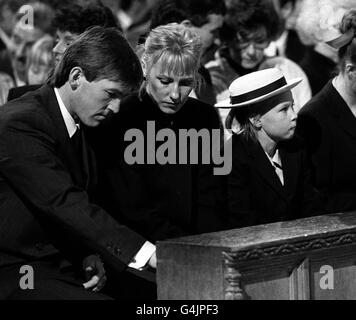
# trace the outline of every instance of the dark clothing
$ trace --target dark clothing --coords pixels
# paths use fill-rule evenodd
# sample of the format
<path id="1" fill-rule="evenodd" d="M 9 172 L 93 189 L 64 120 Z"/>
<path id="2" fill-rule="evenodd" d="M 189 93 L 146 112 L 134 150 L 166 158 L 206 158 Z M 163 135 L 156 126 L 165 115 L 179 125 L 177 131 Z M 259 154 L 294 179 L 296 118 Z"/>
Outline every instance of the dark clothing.
<path id="1" fill-rule="evenodd" d="M 313 47 L 308 47 L 305 54 L 303 59 L 300 63 L 301 68 L 303 69 L 307 76 L 309 80 L 313 96 L 317 94 L 326 84 L 330 79 L 334 77 L 337 71 L 337 66 L 335 62 L 328 58 L 322 55 L 315 51 Z"/>
<path id="2" fill-rule="evenodd" d="M 198 71 L 201 78 L 201 82 L 196 92 L 197 98 L 202 101 L 208 104 L 213 105 L 217 102 L 216 99 L 216 95 L 215 90 L 212 84 L 212 80 L 209 71 L 202 65 L 201 65 Z"/>
<path id="3" fill-rule="evenodd" d="M 92 195 L 96 193 L 97 172 L 94 153 L 87 143 L 83 130 L 79 130 L 82 141 L 82 150 L 75 149 L 74 142 L 69 136 L 53 88 L 46 85 L 4 105 L 0 110 L 0 278 L 4 267 L 20 264 L 48 262 L 58 265 L 64 258 L 80 268 L 84 257 L 95 253 L 100 255 L 107 269 L 114 276 L 120 274 L 145 242 L 144 238 L 114 220 L 102 209 L 91 202 Z"/>
<path id="4" fill-rule="evenodd" d="M 338 212 L 356 209 L 356 119 L 343 99 L 333 86 L 331 80 L 314 98 L 301 109 L 299 116 L 297 130 L 305 139 L 308 148 L 308 152 L 312 165 L 312 175 L 314 186 L 326 195 L 328 208 L 332 212 Z"/>
<path id="5" fill-rule="evenodd" d="M 154 123 L 156 133 L 162 129 L 171 129 L 177 139 L 177 148 L 173 146 L 177 156 L 173 159 L 179 160 L 179 155 L 186 151 L 178 146 L 178 129 L 219 129 L 220 124 L 218 114 L 213 107 L 195 99 L 189 98 L 185 104 L 177 113 L 170 115 L 163 113 L 148 95 L 144 94 L 141 101 L 137 95 L 133 95 L 123 100 L 119 114 L 113 120 L 111 124 L 111 133 L 104 136 L 112 136 L 112 141 L 107 143 L 110 147 L 109 150 L 97 150 L 97 154 L 101 154 L 102 161 L 101 165 L 106 167 L 106 181 L 101 184 L 102 188 L 109 187 L 114 193 L 102 202 L 111 205 L 110 212 L 121 212 L 119 219 L 151 241 L 177 237 L 186 235 L 211 231 L 219 229 L 218 213 L 224 213 L 219 210 L 218 197 L 220 176 L 213 176 L 212 165 L 190 164 L 188 159 L 188 164 L 148 164 L 145 154 L 141 164 L 128 165 L 124 157 L 125 152 L 132 142 L 124 142 L 124 136 L 127 130 L 134 128 L 141 130 L 144 140 L 146 155 L 148 134 L 147 129 L 149 120 Z M 156 151 L 163 142 L 156 142 Z M 103 144 L 99 142 L 96 147 L 100 149 Z"/>
<path id="6" fill-rule="evenodd" d="M 40 85 L 27 85 L 23 86 L 17 87 L 10 89 L 8 96 L 8 101 L 10 101 L 18 98 L 25 94 L 25 93 L 39 89 L 42 86 Z"/>
<path id="7" fill-rule="evenodd" d="M 289 31 L 288 29 L 288 34 L 286 44 L 285 56 L 289 59 L 297 63 L 298 64 L 300 64 L 304 57 L 307 51 L 308 47 L 303 44 L 300 39 L 298 33 L 294 30 L 290 29 Z"/>
<path id="8" fill-rule="evenodd" d="M 270 161 L 259 143 L 251 139 L 247 139 L 240 135 L 234 134 L 232 138 L 232 170 L 228 178 L 229 228 L 234 228 L 280 221 L 295 219 L 317 214 L 321 207 L 321 200 L 316 190 L 312 187 L 304 153 L 301 143 L 297 138 L 279 143 L 278 147 L 282 164 L 284 179 L 284 186 L 280 181 Z"/>
<path id="9" fill-rule="evenodd" d="M 15 83 L 15 79 L 11 61 L 10 57 L 7 50 L 5 48 L 4 50 L 0 50 L 0 72 L 2 72 L 8 74 L 14 81 Z"/>

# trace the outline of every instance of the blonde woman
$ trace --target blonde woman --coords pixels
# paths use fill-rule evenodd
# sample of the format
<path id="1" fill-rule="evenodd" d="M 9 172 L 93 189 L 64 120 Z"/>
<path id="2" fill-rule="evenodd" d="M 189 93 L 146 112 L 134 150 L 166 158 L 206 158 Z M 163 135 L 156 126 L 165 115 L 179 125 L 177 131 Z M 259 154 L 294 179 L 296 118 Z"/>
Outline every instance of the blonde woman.
<path id="1" fill-rule="evenodd" d="M 174 149 L 174 160 L 164 164 L 158 162 L 157 154 L 150 161 L 146 155 L 135 164 L 129 166 L 122 152 L 122 161 L 114 164 L 108 174 L 110 182 L 116 189 L 116 199 L 109 203 L 120 201 L 119 208 L 122 213 L 121 220 L 146 236 L 153 242 L 164 239 L 219 229 L 219 223 L 216 215 L 218 206 L 217 197 L 219 189 L 213 173 L 211 165 L 192 164 L 179 162 L 179 155 L 190 150 L 178 146 L 179 129 L 206 129 L 210 132 L 220 127 L 219 117 L 214 107 L 188 96 L 198 84 L 198 71 L 202 45 L 199 37 L 191 29 L 175 23 L 155 28 L 150 32 L 142 49 L 142 63 L 145 79 L 140 91 L 123 100 L 117 121 L 113 121 L 115 128 L 121 128 L 124 133 L 131 129 L 139 130 L 144 136 L 145 143 L 151 143 L 149 131 L 167 129 L 174 133 L 176 144 L 169 147 L 170 152 Z M 124 145 L 123 150 L 133 142 L 124 141 L 123 134 L 120 142 Z M 152 142 L 156 145 L 155 151 L 168 140 Z M 112 134 L 113 138 L 118 134 Z"/>

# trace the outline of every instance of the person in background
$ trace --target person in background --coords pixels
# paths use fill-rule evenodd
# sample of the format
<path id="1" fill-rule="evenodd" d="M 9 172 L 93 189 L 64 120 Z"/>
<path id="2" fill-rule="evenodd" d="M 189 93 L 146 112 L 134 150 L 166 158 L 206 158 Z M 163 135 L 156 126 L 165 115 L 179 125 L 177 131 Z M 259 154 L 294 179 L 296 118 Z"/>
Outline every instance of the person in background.
<path id="1" fill-rule="evenodd" d="M 356 209 L 356 10 L 351 10 L 344 15 L 340 27 L 341 35 L 328 43 L 338 51 L 340 73 L 328 82 L 324 87 L 301 111 L 297 131 L 306 139 L 308 154 L 312 168 L 313 185 L 326 195 L 328 211 L 333 212 L 347 211 Z"/>
<path id="2" fill-rule="evenodd" d="M 29 54 L 34 43 L 40 38 L 46 34 L 53 34 L 52 22 L 54 16 L 54 12 L 50 6 L 40 2 L 35 2 L 27 4 L 32 8 L 34 16 L 33 19 L 34 26 L 26 25 L 31 21 L 23 21 L 24 12 L 17 12 L 17 20 L 10 39 L 12 44 L 9 51 L 12 69 L 15 85 L 20 86 L 27 84 L 27 71 Z"/>
<path id="3" fill-rule="evenodd" d="M 46 35 L 39 39 L 33 46 L 31 50 L 29 58 L 28 73 L 27 77 L 29 85 L 39 85 L 45 83 L 49 76 L 50 72 L 53 68 L 53 59 L 52 52 L 54 41 L 53 37 Z"/>
<path id="4" fill-rule="evenodd" d="M 301 0 L 278 0 L 275 1 L 277 9 L 280 15 L 284 22 L 285 27 L 281 35 L 276 40 L 271 42 L 270 46 L 266 50 L 266 56 L 284 56 L 298 64 L 302 61 L 307 50 L 307 46 L 302 43 L 296 29 L 296 23 L 300 10 Z"/>
<path id="5" fill-rule="evenodd" d="M 0 72 L 0 107 L 6 103 L 7 101 L 8 94 L 10 90 L 14 85 L 14 81 L 13 80 L 8 74 Z"/>
<path id="6" fill-rule="evenodd" d="M 293 108 L 294 101 L 291 89 L 301 82 L 301 78 L 294 79 L 287 81 L 279 69 L 273 68 L 250 73 L 233 81 L 229 88 L 230 98 L 217 104 L 216 107 L 230 107 L 234 118 L 239 122 L 240 131 L 232 135 L 232 169 L 227 182 L 228 211 L 227 228 L 236 228 L 279 221 L 295 219 L 319 213 L 321 209 L 321 199 L 317 191 L 313 189 L 310 178 L 310 172 L 308 168 L 302 141 L 294 135 L 297 122 L 297 115 Z"/>
<path id="7" fill-rule="evenodd" d="M 100 1 L 94 0 L 77 0 L 60 7 L 56 12 L 52 25 L 55 30 L 55 41 L 53 49 L 54 62 L 55 66 L 60 60 L 68 46 L 74 41 L 87 29 L 93 26 L 114 27 L 121 30 L 114 15 L 109 8 L 105 7 Z M 39 86 L 32 85 L 28 86 L 18 87 L 10 90 L 8 98 L 9 101 L 18 97 L 29 91 L 31 91 L 38 88 Z"/>
<path id="8" fill-rule="evenodd" d="M 53 30 L 51 26 L 53 17 L 53 11 L 50 6 L 40 2 L 31 2 L 26 5 L 31 6 L 33 14 L 33 20 L 34 26 L 28 24 L 32 22 L 23 15 L 28 11 L 21 9 L 24 7 L 20 7 L 16 13 L 15 24 L 10 37 L 7 42 L 7 48 L 0 55 L 0 72 L 7 74 L 2 76 L 3 79 L 9 76 L 12 78 L 10 86 L 6 85 L 1 88 L 5 100 L 2 102 L 6 102 L 11 88 L 22 86 L 27 84 L 27 76 L 28 58 L 32 45 L 41 37 L 46 34 L 50 34 Z M 6 84 L 10 84 L 7 80 Z"/>
<path id="9" fill-rule="evenodd" d="M 215 61 L 210 62 L 204 66 L 209 70 L 216 93 L 218 102 L 228 97 L 228 88 L 230 83 L 236 78 L 258 70 L 275 67 L 279 68 L 285 76 L 287 80 L 299 77 L 303 78 L 301 85 L 293 89 L 296 113 L 311 97 L 311 92 L 307 77 L 300 67 L 292 61 L 284 57 L 266 57 L 265 50 L 273 39 L 279 34 L 283 24 L 274 6 L 271 2 L 266 0 L 262 1 L 258 0 L 251 1 L 244 0 L 240 0 L 229 6 L 225 19 L 221 34 L 221 39 L 225 45 L 218 50 Z M 228 113 L 228 109 L 219 111 L 224 124 Z M 227 140 L 230 137 L 230 133 L 225 131 Z M 234 127 L 237 130 L 235 122 Z"/>
<path id="10" fill-rule="evenodd" d="M 333 78 L 337 75 L 338 55 L 337 51 L 326 43 L 339 35 L 338 28 L 343 15 L 349 10 L 355 8 L 355 2 L 351 0 L 300 0 L 300 12 L 296 22 L 296 28 L 303 42 L 308 45 L 306 53 L 300 65 L 307 75 L 309 79 L 313 97 L 327 84 L 329 80 Z"/>

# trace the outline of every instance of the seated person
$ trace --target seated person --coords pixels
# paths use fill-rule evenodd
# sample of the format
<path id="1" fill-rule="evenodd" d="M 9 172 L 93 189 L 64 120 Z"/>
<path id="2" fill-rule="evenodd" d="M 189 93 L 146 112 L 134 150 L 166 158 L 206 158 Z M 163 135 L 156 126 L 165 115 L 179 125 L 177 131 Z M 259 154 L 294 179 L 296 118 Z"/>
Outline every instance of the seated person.
<path id="1" fill-rule="evenodd" d="M 228 227 L 234 228 L 299 218 L 320 212 L 320 199 L 317 192 L 312 188 L 306 161 L 301 142 L 294 134 L 296 126 L 297 116 L 293 109 L 294 102 L 291 89 L 300 83 L 302 79 L 294 79 L 288 82 L 280 71 L 275 68 L 254 72 L 236 79 L 229 88 L 231 98 L 215 105 L 219 107 L 232 108 L 230 112 L 240 125 L 240 131 L 232 136 L 232 170 L 228 178 L 227 192 L 229 212 Z"/>
<path id="2" fill-rule="evenodd" d="M 311 97 L 311 92 L 307 77 L 300 67 L 292 61 L 284 57 L 266 57 L 265 50 L 269 45 L 271 41 L 279 35 L 282 22 L 274 6 L 270 1 L 250 0 L 240 0 L 232 6 L 228 8 L 221 34 L 221 39 L 224 45 L 217 53 L 215 61 L 210 62 L 204 66 L 209 70 L 216 93 L 218 102 L 228 97 L 228 88 L 231 82 L 238 77 L 255 71 L 274 67 L 279 68 L 288 80 L 299 77 L 303 77 L 303 82 L 297 87 L 292 89 L 295 102 L 295 107 L 296 113 Z M 223 124 L 228 111 L 220 110 Z"/>
<path id="3" fill-rule="evenodd" d="M 127 41 L 117 29 L 97 26 L 85 32 L 66 51 L 48 84 L 6 104 L 0 110 L 0 299 L 78 299 L 137 298 L 148 288 L 154 294 L 154 285 L 146 279 L 155 277 L 147 270 L 141 270 L 147 262 L 155 268 L 155 247 L 138 234 L 116 221 L 92 200 L 97 192 L 97 174 L 95 156 L 86 139 L 85 127 L 97 127 L 110 112 L 118 112 L 121 98 L 138 89 L 142 81 L 142 72 L 140 62 Z M 26 264 L 34 269 L 34 290 L 22 290 L 19 286 L 19 269 Z M 134 289 L 134 282 L 140 282 L 139 290 Z M 107 291 L 105 295 L 97 292 L 102 289 Z"/>
<path id="4" fill-rule="evenodd" d="M 113 138 L 106 141 L 110 150 L 101 150 L 103 140 L 99 139 L 96 152 L 102 159 L 100 167 L 106 167 L 106 180 L 103 184 L 103 189 L 108 187 L 115 192 L 103 202 L 111 213 L 121 211 L 120 219 L 153 242 L 169 238 L 217 230 L 220 226 L 218 214 L 223 212 L 220 208 L 220 176 L 213 176 L 213 165 L 202 163 L 201 159 L 195 164 L 188 158 L 183 164 L 179 159 L 185 154 L 190 155 L 185 146 L 179 147 L 179 133 L 181 129 L 207 130 L 210 135 L 213 129 L 217 129 L 219 144 L 221 136 L 219 117 L 214 107 L 194 98 L 189 97 L 190 92 L 197 86 L 199 62 L 202 44 L 198 36 L 190 29 L 181 24 L 172 23 L 152 30 L 149 34 L 144 45 L 142 59 L 145 79 L 140 91 L 124 99 L 121 104 L 120 115 L 114 117 L 106 129 L 113 131 L 105 136 Z M 150 148 L 148 144 L 155 143 L 157 149 L 149 151 L 151 155 L 146 157 L 146 152 L 137 151 L 136 157 L 144 156 L 133 163 L 128 163 L 127 153 L 132 143 L 127 141 L 125 136 L 129 129 L 134 129 L 144 136 L 144 149 Z M 149 131 L 161 131 L 168 129 L 173 133 L 176 144 L 168 146 L 170 160 L 158 160 L 158 148 L 168 145 L 168 141 L 151 141 Z"/>
<path id="5" fill-rule="evenodd" d="M 341 36 L 329 43 L 338 49 L 340 73 L 327 83 L 324 87 L 301 111 L 297 129 L 299 134 L 303 136 L 307 143 L 308 155 L 312 165 L 312 178 L 315 187 L 326 195 L 328 209 L 332 212 L 356 210 L 356 80 L 356 10 L 352 10 L 342 18 L 341 29 Z"/>
<path id="6" fill-rule="evenodd" d="M 199 72 L 201 79 L 200 86 L 191 92 L 195 97 L 207 103 L 212 105 L 216 103 L 216 94 L 213 87 L 211 78 L 209 73 L 204 66 L 204 61 L 214 56 L 214 47 L 216 51 L 214 43 L 216 39 L 223 22 L 223 15 L 226 9 L 223 1 L 209 0 L 159 0 L 153 9 L 151 21 L 151 28 L 173 22 L 182 23 L 189 27 L 198 34 L 201 39 L 203 44 L 201 62 Z"/>

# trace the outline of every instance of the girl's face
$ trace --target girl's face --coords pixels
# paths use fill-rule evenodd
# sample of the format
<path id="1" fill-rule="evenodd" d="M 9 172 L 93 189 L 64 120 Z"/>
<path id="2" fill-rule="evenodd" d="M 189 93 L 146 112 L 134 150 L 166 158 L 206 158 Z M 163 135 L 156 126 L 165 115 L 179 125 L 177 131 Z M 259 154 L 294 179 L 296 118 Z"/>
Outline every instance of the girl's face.
<path id="1" fill-rule="evenodd" d="M 276 142 L 290 139 L 294 136 L 296 125 L 297 119 L 297 115 L 293 109 L 293 103 L 294 103 L 291 91 L 288 91 L 275 97 L 271 101 L 275 106 L 267 112 L 260 117 L 261 130 L 263 130 L 266 135 Z"/>
<path id="2" fill-rule="evenodd" d="M 146 91 L 157 104 L 161 111 L 167 114 L 174 114 L 180 110 L 186 101 L 195 84 L 194 70 L 189 74 L 182 75 L 174 74 L 174 72 L 169 73 L 160 58 L 150 69 L 146 75 L 147 81 Z"/>

